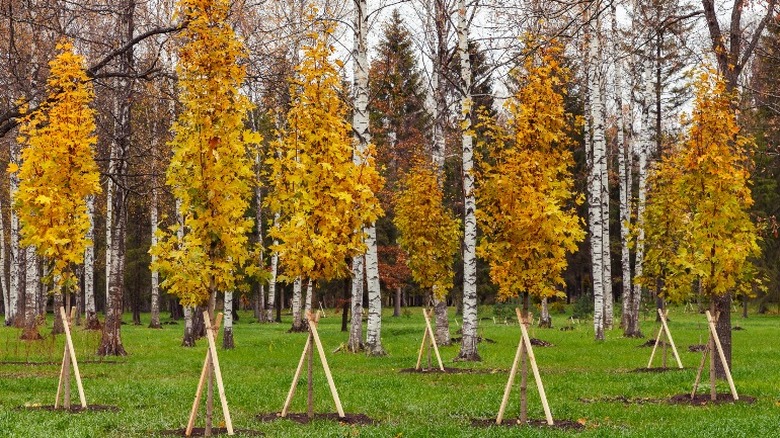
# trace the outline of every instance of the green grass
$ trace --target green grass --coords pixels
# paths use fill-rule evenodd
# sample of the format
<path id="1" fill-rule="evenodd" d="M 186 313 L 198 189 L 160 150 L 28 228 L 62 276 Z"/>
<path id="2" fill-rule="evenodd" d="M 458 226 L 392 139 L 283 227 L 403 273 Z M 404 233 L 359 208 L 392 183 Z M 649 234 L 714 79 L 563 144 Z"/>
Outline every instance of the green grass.
<path id="1" fill-rule="evenodd" d="M 304 426 L 286 420 L 263 424 L 254 419 L 257 414 L 280 411 L 307 335 L 285 333 L 290 325 L 289 315 L 282 324 L 253 324 L 247 312 L 235 326 L 236 349 L 218 352 L 235 429 L 259 430 L 272 437 L 411 437 L 606 436 L 669 437 L 714 436 L 735 437 L 778 436 L 780 431 L 780 356 L 777 345 L 780 332 L 780 317 L 758 316 L 733 321 L 746 330 L 734 332 L 734 377 L 739 394 L 757 397 L 755 404 L 740 403 L 706 407 L 675 406 L 662 403 L 627 404 L 597 400 L 608 397 L 663 398 L 690 391 L 701 353 L 688 353 L 687 346 L 707 339 L 704 315 L 684 314 L 681 309 L 672 309 L 670 326 L 686 369 L 654 374 L 629 372 L 646 365 L 651 349 L 636 347 L 646 340 L 622 339 L 619 329 L 608 332 L 606 342 L 595 343 L 590 323 L 579 324 L 573 331 L 559 331 L 565 317 L 555 315 L 556 330 L 532 329 L 531 335 L 556 344 L 551 348 L 534 349 L 555 419 L 584 420 L 588 428 L 579 432 L 542 429 L 475 428 L 469 425 L 472 418 L 495 418 L 519 336 L 519 328 L 482 320 L 479 334 L 497 342 L 480 344 L 481 363 L 451 363 L 458 346 L 441 348 L 445 365 L 500 370 L 493 374 L 417 375 L 398 372 L 414 365 L 424 326 L 419 309 L 413 309 L 412 317 L 391 318 L 388 313 L 383 320 L 383 342 L 390 355 L 379 358 L 331 352 L 347 339 L 340 329 L 340 317 L 330 316 L 322 321 L 319 329 L 345 410 L 349 413 L 363 413 L 379 421 L 375 426 L 350 427 L 323 420 Z M 169 325 L 158 331 L 128 324 L 123 327 L 123 341 L 130 356 L 116 359 L 120 363 L 92 363 L 100 335 L 76 328 L 74 336 L 88 403 L 119 406 L 120 412 L 88 412 L 73 414 L 23 409 L 23 405 L 50 405 L 54 403 L 59 365 L 28 365 L 0 364 L 0 435 L 16 437 L 156 437 L 161 430 L 185 427 L 206 348 L 205 338 L 194 348 L 179 347 L 183 324 Z M 0 332 L 0 361 L 60 361 L 64 336 L 31 343 L 17 341 L 19 329 L 1 327 Z M 315 370 L 316 412 L 335 412 L 321 367 Z M 529 409 L 532 418 L 544 418 L 536 390 L 530 389 Z M 292 412 L 305 412 L 305 383 L 300 384 Z M 506 418 L 516 418 L 519 407 L 517 391 L 513 393 Z M 642 328 L 646 336 L 657 329 L 654 321 L 645 321 Z M 719 382 L 718 392 L 729 392 L 725 382 Z M 487 307 L 483 316 L 491 316 Z"/>

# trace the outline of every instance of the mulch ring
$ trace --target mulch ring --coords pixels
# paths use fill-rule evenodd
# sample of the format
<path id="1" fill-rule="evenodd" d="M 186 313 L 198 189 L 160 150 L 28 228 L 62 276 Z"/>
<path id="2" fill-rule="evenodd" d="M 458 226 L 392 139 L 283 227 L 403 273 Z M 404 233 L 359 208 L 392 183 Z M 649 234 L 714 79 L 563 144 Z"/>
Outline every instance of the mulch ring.
<path id="1" fill-rule="evenodd" d="M 74 404 L 67 410 L 60 406 L 56 410 L 53 405 L 32 405 L 20 407 L 19 409 L 34 410 L 40 410 L 56 412 L 80 413 L 85 411 L 96 412 L 116 412 L 120 411 L 120 408 L 116 406 L 104 405 L 88 405 L 85 409 L 79 404 Z"/>
<path id="2" fill-rule="evenodd" d="M 307 424 L 313 420 L 330 420 L 339 422 L 340 424 L 359 425 L 372 425 L 377 422 L 364 414 L 356 414 L 346 413 L 344 417 L 339 417 L 337 413 L 315 413 L 313 419 L 310 419 L 306 413 L 289 413 L 283 418 L 302 424 Z M 268 413 L 264 414 L 258 414 L 256 417 L 257 420 L 263 422 L 269 422 L 281 419 L 280 413 Z"/>
<path id="3" fill-rule="evenodd" d="M 497 342 L 496 341 L 489 338 L 477 337 L 478 343 L 485 342 L 489 344 L 494 344 Z M 462 342 L 462 337 L 455 337 L 451 338 L 451 343 L 456 343 L 458 344 Z"/>
<path id="4" fill-rule="evenodd" d="M 688 346 L 688 351 L 691 352 L 702 352 L 706 350 L 707 346 L 708 345 L 702 344 L 696 344 Z"/>
<path id="5" fill-rule="evenodd" d="M 475 427 L 491 427 L 496 426 L 501 427 L 520 428 L 524 427 L 557 429 L 562 430 L 581 430 L 585 428 L 585 424 L 576 421 L 568 420 L 554 420 L 554 425 L 548 425 L 546 420 L 536 419 L 531 419 L 524 423 L 521 423 L 519 419 L 505 419 L 500 425 L 496 424 L 496 420 L 493 418 L 489 419 L 471 419 L 471 425 Z"/>
<path id="6" fill-rule="evenodd" d="M 580 398 L 579 400 L 580 402 L 589 404 L 592 403 L 613 403 L 636 404 L 660 403 L 664 400 L 653 398 L 629 397 L 621 395 L 617 396 L 608 396 L 596 398 Z"/>
<path id="7" fill-rule="evenodd" d="M 488 369 L 466 368 L 453 368 L 445 367 L 444 372 L 438 368 L 434 367 L 435 368 L 422 368 L 418 369 L 412 368 L 405 368 L 400 370 L 401 373 L 435 374 L 437 373 L 442 374 L 490 374 L 505 373 L 508 371 L 504 369 Z"/>
<path id="8" fill-rule="evenodd" d="M 637 368 L 629 372 L 640 373 L 658 373 L 678 371 L 683 371 L 685 368 L 673 367 L 653 367 L 649 368 L 644 367 L 640 368 Z"/>
<path id="9" fill-rule="evenodd" d="M 655 339 L 650 339 L 644 343 L 640 345 L 638 345 L 638 348 L 655 347 L 656 343 Z M 658 343 L 658 347 L 662 347 L 667 346 L 667 347 L 671 346 L 671 345 L 663 341 L 659 341 Z"/>
<path id="10" fill-rule="evenodd" d="M 61 365 L 62 361 L 48 361 L 38 362 L 16 361 L 0 361 L 0 365 L 15 365 L 38 366 Z M 105 360 L 79 360 L 77 364 L 122 364 L 127 363 L 127 361 Z"/>
<path id="11" fill-rule="evenodd" d="M 689 393 L 681 394 L 670 397 L 667 401 L 670 404 L 698 406 L 703 406 L 715 404 L 719 404 L 734 403 L 735 401 L 732 396 L 730 393 L 718 393 L 715 401 L 710 400 L 710 393 L 700 393 L 695 395 L 694 399 L 692 399 Z M 740 403 L 753 404 L 756 400 L 756 398 L 751 396 L 740 395 L 738 400 L 736 402 Z"/>
<path id="12" fill-rule="evenodd" d="M 161 431 L 160 434 L 167 436 L 186 436 L 186 428 L 170 430 Z M 264 434 L 258 431 L 241 429 L 234 429 L 234 433 L 238 433 L 242 435 L 251 436 L 263 436 Z M 211 436 L 215 436 L 226 435 L 228 432 L 226 428 L 217 428 L 215 427 L 211 429 Z M 193 428 L 191 436 L 205 436 L 205 428 Z"/>

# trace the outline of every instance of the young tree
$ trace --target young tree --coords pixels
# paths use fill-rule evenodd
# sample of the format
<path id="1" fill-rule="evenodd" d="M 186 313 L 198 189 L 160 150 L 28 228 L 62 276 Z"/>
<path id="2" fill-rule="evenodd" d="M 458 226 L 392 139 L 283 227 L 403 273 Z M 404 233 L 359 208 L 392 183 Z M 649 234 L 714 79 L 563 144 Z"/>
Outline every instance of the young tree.
<path id="1" fill-rule="evenodd" d="M 652 284 L 659 288 L 663 296 L 673 301 L 679 301 L 691 295 L 694 283 L 698 282 L 702 294 L 710 300 L 711 313 L 716 316 L 717 304 L 722 297 L 732 293 L 749 270 L 750 258 L 760 255 L 757 233 L 747 211 L 754 202 L 748 185 L 750 176 L 748 150 L 752 142 L 741 135 L 732 108 L 733 93 L 729 91 L 725 79 L 713 72 L 705 71 L 698 74 L 696 80 L 696 97 L 689 129 L 684 141 L 659 167 L 650 180 L 651 187 L 645 220 L 647 253 L 645 261 L 645 271 L 639 281 L 646 285 Z M 716 373 L 711 374 L 711 384 L 714 389 Z"/>
<path id="2" fill-rule="evenodd" d="M 260 142 L 259 135 L 245 128 L 244 120 L 252 105 L 239 91 L 245 76 L 245 69 L 238 62 L 246 53 L 227 20 L 230 2 L 226 0 L 180 0 L 179 10 L 188 25 L 181 35 L 182 44 L 177 68 L 181 101 L 184 107 L 173 128 L 175 136 L 171 143 L 174 154 L 168 169 L 166 182 L 179 203 L 178 211 L 182 218 L 185 232 L 181 238 L 177 235 L 177 226 L 172 227 L 169 234 L 162 236 L 152 253 L 158 257 L 156 266 L 166 277 L 161 286 L 178 297 L 184 306 L 198 306 L 214 300 L 217 292 L 235 291 L 244 275 L 242 269 L 251 272 L 248 235 L 253 227 L 252 219 L 246 216 L 254 177 L 249 151 L 251 145 Z M 224 343 L 228 348 L 232 347 L 232 334 L 226 331 Z"/>
<path id="3" fill-rule="evenodd" d="M 269 236 L 275 241 L 270 250 L 277 252 L 287 280 L 304 279 L 316 282 L 346 277 L 350 272 L 346 260 L 359 256 L 365 249 L 363 227 L 375 221 L 382 212 L 373 191 L 381 185 L 381 180 L 373 165 L 370 150 L 359 161 L 352 158 L 358 153 L 353 145 L 350 126 L 346 121 L 347 107 L 340 97 L 344 90 L 336 66 L 329 59 L 334 49 L 327 43 L 333 29 L 324 24 L 319 33 L 309 34 L 312 42 L 303 49 L 303 60 L 296 68 L 296 76 L 290 85 L 291 105 L 285 129 L 274 147 L 279 152 L 267 160 L 270 171 L 271 191 L 265 199 L 265 207 L 280 214 L 279 221 L 269 231 Z"/>
<path id="4" fill-rule="evenodd" d="M 438 171 L 436 166 L 419 159 L 403 181 L 402 190 L 396 193 L 395 204 L 396 215 L 394 221 L 400 233 L 398 240 L 401 247 L 407 254 L 407 262 L 413 278 L 420 286 L 430 291 L 439 300 L 443 300 L 453 285 L 454 277 L 453 265 L 456 252 L 459 248 L 460 232 L 459 222 L 443 204 L 443 190 L 439 181 Z"/>
<path id="5" fill-rule="evenodd" d="M 50 62 L 50 76 L 47 81 L 48 99 L 33 112 L 24 117 L 20 129 L 19 142 L 26 146 L 22 152 L 23 163 L 19 174 L 20 184 L 16 200 L 21 226 L 22 244 L 34 246 L 39 254 L 50 262 L 50 276 L 56 296 L 66 295 L 66 306 L 70 308 L 70 292 L 77 287 L 73 266 L 83 262 L 86 247 L 90 244 L 86 237 L 90 224 L 86 199 L 100 191 L 98 170 L 94 158 L 93 146 L 97 140 L 93 133 L 95 129 L 94 111 L 88 106 L 93 97 L 92 90 L 85 73 L 83 57 L 74 53 L 71 42 L 64 41 L 57 45 L 58 56 Z M 35 330 L 35 321 L 27 321 L 27 330 Z M 59 318 L 59 324 L 55 324 L 55 332 L 63 326 Z M 10 170 L 16 172 L 16 165 L 11 163 Z"/>

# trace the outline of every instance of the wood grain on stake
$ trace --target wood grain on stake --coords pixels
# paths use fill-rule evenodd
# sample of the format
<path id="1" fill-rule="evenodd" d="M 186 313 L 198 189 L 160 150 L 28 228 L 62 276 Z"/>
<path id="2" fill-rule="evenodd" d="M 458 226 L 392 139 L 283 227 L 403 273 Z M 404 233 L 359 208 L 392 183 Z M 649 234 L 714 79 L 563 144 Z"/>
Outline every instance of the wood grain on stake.
<path id="1" fill-rule="evenodd" d="M 658 313 L 661 318 L 662 325 L 663 329 L 666 333 L 667 339 L 668 339 L 673 351 L 673 353 L 678 364 L 679 370 L 684 368 L 682 364 L 672 336 L 667 324 L 667 320 L 669 311 L 668 309 L 664 314 L 661 309 L 657 309 Z"/>
<path id="2" fill-rule="evenodd" d="M 715 323 L 708 309 L 706 314 L 711 335 L 717 348 L 720 359 L 723 366 L 734 401 L 738 400 L 738 396 L 733 379 L 732 378 L 729 367 L 727 362 L 716 330 Z M 714 355 L 711 355 L 711 362 L 713 359 Z"/>
<path id="3" fill-rule="evenodd" d="M 280 415 L 283 418 L 287 416 L 288 410 L 291 404 L 302 369 L 307 357 L 307 353 L 311 345 L 312 337 L 309 333 L 305 346 L 294 375 L 292 383 Z"/>
<path id="4" fill-rule="evenodd" d="M 208 311 L 204 311 L 204 321 L 206 329 L 206 333 L 211 353 L 211 358 L 217 383 L 220 399 L 222 404 L 223 414 L 227 430 L 228 430 L 228 435 L 234 435 L 230 414 L 227 403 L 219 362 L 216 350 L 214 335 L 211 329 L 211 323 L 208 315 Z"/>
<path id="5" fill-rule="evenodd" d="M 553 425 L 554 423 L 539 372 L 535 357 L 525 324 L 521 324 L 521 330 L 523 338 L 526 345 L 526 352 L 530 361 L 535 380 L 536 380 L 537 387 L 545 414 L 546 420 L 549 425 Z M 520 310 L 516 308 L 517 317 L 522 321 Z"/>
<path id="6" fill-rule="evenodd" d="M 430 334 L 431 339 L 432 343 L 439 365 L 441 371 L 445 371 L 440 355 L 435 337 L 432 330 L 428 314 L 424 308 L 423 309 L 424 317 L 426 325 L 427 330 Z"/>
<path id="7" fill-rule="evenodd" d="M 330 369 L 328 365 L 324 350 L 319 338 L 315 322 L 311 315 L 308 315 L 309 319 L 309 327 L 311 335 L 314 339 L 326 376 L 327 381 L 328 383 L 340 418 L 344 418 L 345 414 L 340 400 L 337 391 Z"/>
<path id="8" fill-rule="evenodd" d="M 79 393 L 80 400 L 82 408 L 86 409 L 87 405 L 76 357 L 66 313 L 64 307 L 60 307 L 60 311 L 63 322 L 66 337 L 67 347 L 74 370 L 74 372 Z M 69 378 L 69 375 L 64 377 Z"/>
<path id="9" fill-rule="evenodd" d="M 210 363 L 210 357 L 211 353 L 208 349 L 196 391 L 196 395 L 186 429 L 185 434 L 187 436 L 191 436 L 194 426 L 202 394 L 203 387 L 207 376 Z M 217 316 L 213 329 L 214 331 L 218 332 L 223 316 L 220 312 Z"/>

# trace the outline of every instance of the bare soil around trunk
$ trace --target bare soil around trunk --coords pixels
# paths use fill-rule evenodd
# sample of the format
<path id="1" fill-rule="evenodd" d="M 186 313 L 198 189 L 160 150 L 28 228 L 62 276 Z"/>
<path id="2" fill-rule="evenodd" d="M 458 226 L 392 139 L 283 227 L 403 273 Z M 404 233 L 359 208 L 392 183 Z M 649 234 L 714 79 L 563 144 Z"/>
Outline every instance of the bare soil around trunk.
<path id="1" fill-rule="evenodd" d="M 336 421 L 343 424 L 358 425 L 372 425 L 378 422 L 364 414 L 360 414 L 346 413 L 344 417 L 339 417 L 337 413 L 315 413 L 311 420 L 306 413 L 288 413 L 286 417 L 282 418 L 280 413 L 266 413 L 256 415 L 256 420 L 263 422 L 270 422 L 282 419 L 287 419 L 300 424 L 307 424 L 311 421 L 324 420 Z"/>
<path id="2" fill-rule="evenodd" d="M 495 418 L 489 419 L 471 419 L 471 425 L 475 427 L 497 427 L 520 428 L 552 429 L 565 430 L 581 430 L 585 429 L 586 425 L 576 421 L 570 420 L 564 420 L 554 419 L 554 423 L 552 426 L 547 424 L 546 420 L 538 419 L 531 419 L 524 423 L 517 419 L 510 418 L 504 419 L 500 425 L 497 425 Z"/>

